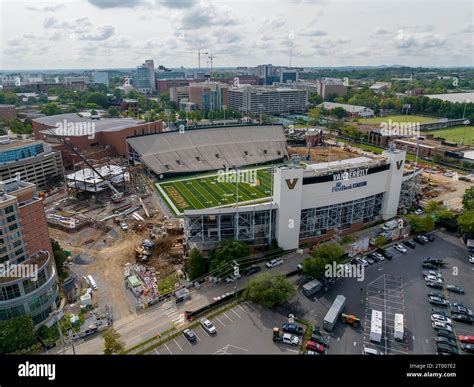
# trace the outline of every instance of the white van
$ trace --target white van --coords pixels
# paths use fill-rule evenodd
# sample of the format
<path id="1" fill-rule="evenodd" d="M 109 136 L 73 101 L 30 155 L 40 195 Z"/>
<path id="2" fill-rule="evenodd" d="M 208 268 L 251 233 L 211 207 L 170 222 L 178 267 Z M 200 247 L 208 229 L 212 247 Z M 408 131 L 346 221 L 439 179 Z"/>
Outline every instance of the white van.
<path id="1" fill-rule="evenodd" d="M 93 289 L 93 290 L 97 290 L 98 289 L 97 285 L 94 280 L 92 276 L 88 274 L 87 279 L 90 285 Z"/>
<path id="2" fill-rule="evenodd" d="M 364 355 L 383 355 L 383 353 L 382 352 L 372 348 L 365 347 L 364 350 Z"/>

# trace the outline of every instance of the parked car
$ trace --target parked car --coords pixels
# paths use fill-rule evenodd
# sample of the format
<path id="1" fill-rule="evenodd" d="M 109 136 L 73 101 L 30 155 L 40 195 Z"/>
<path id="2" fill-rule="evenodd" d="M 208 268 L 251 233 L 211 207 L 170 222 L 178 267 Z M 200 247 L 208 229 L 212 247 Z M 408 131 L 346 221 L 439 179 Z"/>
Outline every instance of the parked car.
<path id="1" fill-rule="evenodd" d="M 273 259 L 265 264 L 266 267 L 268 268 L 272 268 L 280 265 L 283 264 L 284 261 L 282 259 L 276 258 L 278 259 Z"/>
<path id="2" fill-rule="evenodd" d="M 311 341 L 313 341 L 326 347 L 329 348 L 329 344 L 328 340 L 324 338 L 321 334 L 313 333 L 312 333 L 311 337 Z"/>
<path id="3" fill-rule="evenodd" d="M 438 308 L 432 308 L 432 314 L 438 314 L 443 315 L 447 317 L 449 317 L 449 313 L 448 313 L 445 311 Z"/>
<path id="4" fill-rule="evenodd" d="M 378 252 L 382 255 L 387 259 L 392 259 L 393 255 L 386 250 L 384 249 L 380 249 L 376 251 Z"/>
<path id="5" fill-rule="evenodd" d="M 474 344 L 474 337 L 473 335 L 467 336 L 469 335 L 461 335 L 459 336 L 458 337 L 459 341 L 462 343 Z"/>
<path id="6" fill-rule="evenodd" d="M 424 262 L 422 265 L 423 268 L 432 270 L 436 270 L 438 267 L 432 263 L 430 262 Z"/>
<path id="7" fill-rule="evenodd" d="M 437 353 L 440 354 L 447 354 L 458 355 L 459 353 L 458 349 L 449 345 L 443 344 L 441 344 L 441 343 L 437 345 Z"/>
<path id="8" fill-rule="evenodd" d="M 306 350 L 305 353 L 307 355 L 320 355 L 320 353 L 310 350 Z"/>
<path id="9" fill-rule="evenodd" d="M 431 281 L 426 281 L 426 286 L 433 288 L 442 289 L 443 287 L 442 282 L 436 281 L 437 282 Z"/>
<path id="10" fill-rule="evenodd" d="M 441 259 L 435 259 L 431 257 L 428 257 L 424 259 L 424 263 L 430 263 L 435 266 L 440 267 L 444 265 L 446 263 Z"/>
<path id="11" fill-rule="evenodd" d="M 435 241 L 435 238 L 433 234 L 428 234 L 430 235 L 422 235 L 426 238 L 431 242 Z"/>
<path id="12" fill-rule="evenodd" d="M 448 305 L 448 301 L 444 299 L 437 297 L 433 296 L 429 296 L 429 303 L 440 306 L 446 306 Z"/>
<path id="13" fill-rule="evenodd" d="M 469 256 L 468 260 L 470 263 L 474 263 L 474 255 L 472 254 L 470 255 Z"/>
<path id="14" fill-rule="evenodd" d="M 363 355 L 383 355 L 383 352 L 379 351 L 379 350 L 367 347 L 364 347 L 363 353 L 365 354 Z"/>
<path id="15" fill-rule="evenodd" d="M 376 254 L 375 253 L 371 253 L 373 254 L 370 254 L 370 258 L 375 262 L 379 262 L 380 260 Z"/>
<path id="16" fill-rule="evenodd" d="M 436 314 L 432 314 L 431 317 L 431 321 L 434 322 L 438 321 L 441 322 L 448 324 L 452 324 L 452 320 L 449 318 L 442 315 Z"/>
<path id="17" fill-rule="evenodd" d="M 442 275 L 439 271 L 435 270 L 425 270 L 427 271 L 423 271 L 423 275 L 426 276 L 430 275 L 435 277 L 440 278 L 442 279 Z"/>
<path id="18" fill-rule="evenodd" d="M 197 338 L 194 332 L 190 329 L 185 329 L 183 332 L 183 334 L 188 341 L 192 343 L 195 343 L 197 340 Z"/>
<path id="19" fill-rule="evenodd" d="M 464 314 L 452 314 L 451 317 L 454 320 L 459 322 L 471 324 L 474 323 L 474 317 Z"/>
<path id="20" fill-rule="evenodd" d="M 417 236 L 413 238 L 414 241 L 419 244 L 424 245 L 429 241 L 426 241 L 422 238 L 419 236 Z"/>
<path id="21" fill-rule="evenodd" d="M 120 226 L 123 231 L 128 231 L 128 225 L 124 222 L 120 222 Z"/>
<path id="22" fill-rule="evenodd" d="M 457 345 L 457 343 L 455 339 L 448 338 L 446 337 L 438 336 L 434 338 L 434 339 L 436 343 L 444 344 L 454 346 L 456 347 Z"/>
<path id="23" fill-rule="evenodd" d="M 444 299 L 446 299 L 445 295 L 443 293 L 439 292 L 430 292 L 428 295 L 428 296 L 437 297 Z"/>
<path id="24" fill-rule="evenodd" d="M 453 302 L 451 305 L 452 309 L 455 309 L 455 313 L 467 314 L 468 315 L 473 315 L 473 312 L 465 305 L 461 303 Z"/>
<path id="25" fill-rule="evenodd" d="M 203 328 L 208 334 L 213 335 L 217 333 L 217 331 L 214 325 L 207 319 L 206 319 L 201 322 L 202 329 Z"/>
<path id="26" fill-rule="evenodd" d="M 249 276 L 256 273 L 261 271 L 261 267 L 259 266 L 253 265 L 248 268 L 244 270 L 245 275 L 248 276 Z"/>
<path id="27" fill-rule="evenodd" d="M 383 255 L 377 252 L 374 252 L 373 255 L 377 257 L 380 261 L 384 261 L 385 259 Z"/>
<path id="28" fill-rule="evenodd" d="M 304 333 L 304 329 L 301 327 L 295 324 L 290 323 L 286 323 L 282 325 L 282 328 L 283 332 L 297 334 L 297 335 L 301 335 Z"/>
<path id="29" fill-rule="evenodd" d="M 364 259 L 370 264 L 374 264 L 375 262 L 375 260 L 371 257 L 365 257 Z"/>
<path id="30" fill-rule="evenodd" d="M 442 277 L 437 276 L 433 275 L 426 275 L 425 277 L 425 281 L 430 282 L 435 282 L 442 283 L 443 281 Z"/>
<path id="31" fill-rule="evenodd" d="M 414 211 L 414 214 L 419 215 L 423 214 L 423 210 L 422 209 L 418 209 Z"/>
<path id="32" fill-rule="evenodd" d="M 394 248 L 400 252 L 404 254 L 405 254 L 409 251 L 401 244 L 398 244 L 394 245 Z"/>
<path id="33" fill-rule="evenodd" d="M 432 328 L 436 330 L 439 329 L 444 329 L 452 332 L 452 326 L 449 324 L 444 322 L 438 321 L 433 321 L 432 324 Z"/>
<path id="34" fill-rule="evenodd" d="M 458 294 L 463 294 L 465 293 L 463 288 L 456 285 L 450 284 L 449 283 L 446 287 L 446 289 L 450 292 Z"/>
<path id="35" fill-rule="evenodd" d="M 326 351 L 325 350 L 324 346 L 315 342 L 311 341 L 307 341 L 306 345 L 306 349 L 309 350 L 315 351 L 322 354 Z"/>
<path id="36" fill-rule="evenodd" d="M 466 352 L 473 353 L 474 353 L 474 344 L 461 344 L 461 349 Z"/>
<path id="37" fill-rule="evenodd" d="M 438 337 L 443 337 L 451 339 L 456 340 L 456 337 L 453 332 L 443 329 L 438 329 L 437 332 Z"/>
<path id="38" fill-rule="evenodd" d="M 303 266 L 301 263 L 297 265 L 297 270 L 303 271 L 301 270 L 303 270 Z"/>
<path id="39" fill-rule="evenodd" d="M 361 264 L 365 267 L 369 265 L 368 261 L 364 258 L 360 258 Z"/>
<path id="40" fill-rule="evenodd" d="M 289 333 L 284 333 L 282 337 L 282 341 L 283 343 L 292 345 L 297 346 L 300 344 L 300 340 L 299 337 L 296 336 Z"/>
<path id="41" fill-rule="evenodd" d="M 419 235 L 420 240 L 421 239 L 426 243 L 427 243 L 431 240 L 425 235 Z"/>
<path id="42" fill-rule="evenodd" d="M 414 249 L 416 248 L 416 244 L 413 241 L 409 240 L 408 241 L 404 241 L 403 244 L 408 247 Z"/>

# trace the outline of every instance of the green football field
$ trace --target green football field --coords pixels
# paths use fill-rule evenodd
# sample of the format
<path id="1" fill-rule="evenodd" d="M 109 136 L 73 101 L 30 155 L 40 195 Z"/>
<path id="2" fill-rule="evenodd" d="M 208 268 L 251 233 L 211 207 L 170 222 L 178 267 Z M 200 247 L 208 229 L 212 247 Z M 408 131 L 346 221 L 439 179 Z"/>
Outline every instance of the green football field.
<path id="1" fill-rule="evenodd" d="M 239 205 L 250 204 L 265 201 L 265 198 L 271 197 L 271 175 L 265 167 L 260 169 L 242 170 L 238 185 L 235 181 L 236 176 L 231 173 L 217 175 L 219 174 L 166 180 L 156 184 L 158 191 L 172 209 L 177 215 L 181 215 L 184 210 L 201 209 L 215 207 L 222 207 L 234 205 L 237 201 L 236 196 L 238 187 Z"/>
<path id="2" fill-rule="evenodd" d="M 357 122 L 368 124 L 375 124 L 384 122 L 388 123 L 390 119 L 392 123 L 414 122 L 415 123 L 426 123 L 437 122 L 439 119 L 435 117 L 430 117 L 414 115 L 392 115 L 390 116 L 381 117 L 363 118 L 359 118 Z"/>
<path id="3" fill-rule="evenodd" d="M 454 142 L 459 144 L 463 143 L 467 145 L 474 145 L 474 126 L 457 126 L 455 127 L 438 130 L 430 131 L 429 130 L 428 134 L 434 134 L 435 136 L 444 138 L 450 142 Z"/>

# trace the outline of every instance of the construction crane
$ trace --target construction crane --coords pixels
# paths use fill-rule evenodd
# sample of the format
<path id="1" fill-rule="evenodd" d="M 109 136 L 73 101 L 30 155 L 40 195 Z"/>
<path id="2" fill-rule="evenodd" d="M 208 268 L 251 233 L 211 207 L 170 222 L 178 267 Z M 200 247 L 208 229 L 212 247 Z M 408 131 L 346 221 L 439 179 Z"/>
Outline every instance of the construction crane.
<path id="1" fill-rule="evenodd" d="M 210 55 L 209 53 L 210 67 L 210 79 L 212 78 L 213 68 L 213 60 L 217 57 L 215 56 L 211 53 Z"/>
<path id="2" fill-rule="evenodd" d="M 118 191 L 110 182 L 109 180 L 102 176 L 100 172 L 85 158 L 77 151 L 73 145 L 69 143 L 62 137 L 56 134 L 56 133 L 53 129 L 49 128 L 48 131 L 56 137 L 60 141 L 75 153 L 80 159 L 104 181 L 113 193 L 110 199 L 114 202 L 120 202 L 123 198 L 123 192 Z"/>
<path id="3" fill-rule="evenodd" d="M 200 64 L 201 54 L 206 55 L 210 54 L 207 52 L 201 52 L 200 48 L 199 50 L 198 48 L 198 66 L 199 70 L 201 68 Z"/>

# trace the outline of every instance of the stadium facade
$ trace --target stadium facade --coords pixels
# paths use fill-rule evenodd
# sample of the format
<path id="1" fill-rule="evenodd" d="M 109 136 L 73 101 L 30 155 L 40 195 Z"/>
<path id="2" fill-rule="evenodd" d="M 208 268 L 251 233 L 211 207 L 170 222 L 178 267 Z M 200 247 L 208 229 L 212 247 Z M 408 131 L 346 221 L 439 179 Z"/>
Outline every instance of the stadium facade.
<path id="1" fill-rule="evenodd" d="M 370 223 L 395 217 L 400 208 L 410 204 L 415 194 L 412 182 L 417 173 L 404 174 L 405 151 L 393 149 L 383 151 L 383 157 L 375 159 L 362 157 L 332 162 L 307 165 L 306 168 L 287 166 L 275 168 L 273 183 L 273 200 L 269 203 L 198 210 L 184 210 L 184 230 L 188 249 L 195 247 L 202 250 L 208 250 L 221 240 L 234 239 L 258 245 L 266 245 L 275 240 L 282 249 L 295 249 L 305 242 L 314 243 L 330 239 L 337 233 L 343 235 L 356 231 Z"/>

